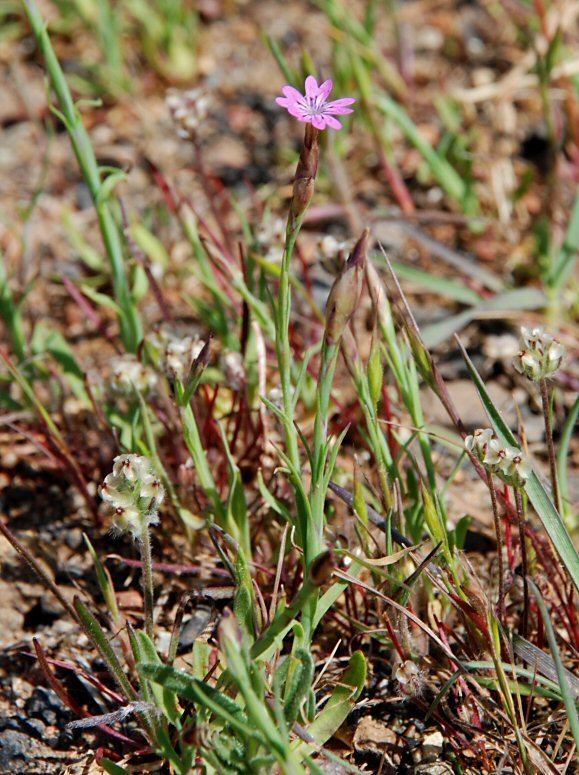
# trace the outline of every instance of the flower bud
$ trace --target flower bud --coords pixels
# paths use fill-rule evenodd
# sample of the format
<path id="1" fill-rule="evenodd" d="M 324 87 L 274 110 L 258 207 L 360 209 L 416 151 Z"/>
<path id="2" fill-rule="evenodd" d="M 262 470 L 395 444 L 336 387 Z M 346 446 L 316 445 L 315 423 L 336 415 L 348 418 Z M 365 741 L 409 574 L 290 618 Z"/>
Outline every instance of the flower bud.
<path id="1" fill-rule="evenodd" d="M 367 228 L 362 234 L 349 257 L 340 276 L 336 279 L 330 291 L 326 307 L 326 335 L 328 343 L 333 344 L 338 342 L 353 313 L 358 305 L 362 289 L 366 260 L 366 255 L 369 232 Z"/>
<path id="2" fill-rule="evenodd" d="M 296 170 L 293 186 L 293 192 L 291 204 L 291 215 L 295 220 L 304 214 L 310 202 L 313 195 L 319 160 L 319 131 L 310 124 L 306 124 L 304 142 Z"/>

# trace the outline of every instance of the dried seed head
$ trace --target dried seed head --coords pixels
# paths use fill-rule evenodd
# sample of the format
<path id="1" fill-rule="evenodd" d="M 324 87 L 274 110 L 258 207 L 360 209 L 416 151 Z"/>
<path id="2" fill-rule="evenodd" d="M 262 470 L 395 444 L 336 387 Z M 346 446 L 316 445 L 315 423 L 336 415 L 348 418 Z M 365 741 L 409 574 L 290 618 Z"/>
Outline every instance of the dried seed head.
<path id="1" fill-rule="evenodd" d="M 110 387 L 115 394 L 127 397 L 134 397 L 135 391 L 143 395 L 147 395 L 153 391 L 157 383 L 157 376 L 152 369 L 144 365 L 133 354 L 127 354 L 113 359 L 111 363 L 112 367 L 112 371 L 110 377 Z"/>
<path id="2" fill-rule="evenodd" d="M 154 363 L 171 380 L 177 379 L 183 383 L 187 380 L 194 360 L 198 357 L 204 346 L 203 340 L 197 334 L 180 336 L 169 328 L 163 327 L 146 337 L 147 352 Z"/>
<path id="3" fill-rule="evenodd" d="M 395 677 L 398 682 L 401 693 L 408 697 L 420 696 L 424 691 L 426 685 L 424 677 L 418 666 L 409 659 L 400 663 L 395 673 Z"/>
<path id="4" fill-rule="evenodd" d="M 522 326 L 521 330 L 520 349 L 518 353 L 513 359 L 513 366 L 520 373 L 524 375 L 530 380 L 535 382 L 552 377 L 559 368 L 565 353 L 564 346 L 544 331 L 542 327 L 530 329 Z"/>
<path id="5" fill-rule="evenodd" d="M 114 458 L 113 472 L 106 476 L 99 490 L 102 499 L 113 507 L 113 527 L 120 532 L 130 531 L 136 537 L 144 528 L 158 523 L 158 509 L 164 499 L 165 492 L 162 484 L 156 475 L 149 460 L 143 456 L 132 454 L 124 454 Z"/>
<path id="6" fill-rule="evenodd" d="M 178 135 L 185 139 L 195 140 L 199 139 L 199 134 L 210 114 L 214 112 L 214 100 L 210 92 L 202 88 L 190 89 L 192 90 L 182 91 L 172 89 L 167 92 L 166 103 L 177 126 Z"/>

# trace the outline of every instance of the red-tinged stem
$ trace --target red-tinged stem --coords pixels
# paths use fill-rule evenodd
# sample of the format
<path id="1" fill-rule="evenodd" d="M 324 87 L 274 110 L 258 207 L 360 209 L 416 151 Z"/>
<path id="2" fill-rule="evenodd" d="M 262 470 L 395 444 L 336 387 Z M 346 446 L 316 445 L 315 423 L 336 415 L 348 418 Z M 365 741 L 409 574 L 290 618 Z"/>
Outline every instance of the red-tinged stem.
<path id="1" fill-rule="evenodd" d="M 528 561 L 525 532 L 525 519 L 523 509 L 522 495 L 520 488 L 514 488 L 520 544 L 521 546 L 521 557 L 523 584 L 523 615 L 521 629 L 521 634 L 523 638 L 527 638 L 529 611 L 529 592 L 527 576 L 528 574 Z"/>

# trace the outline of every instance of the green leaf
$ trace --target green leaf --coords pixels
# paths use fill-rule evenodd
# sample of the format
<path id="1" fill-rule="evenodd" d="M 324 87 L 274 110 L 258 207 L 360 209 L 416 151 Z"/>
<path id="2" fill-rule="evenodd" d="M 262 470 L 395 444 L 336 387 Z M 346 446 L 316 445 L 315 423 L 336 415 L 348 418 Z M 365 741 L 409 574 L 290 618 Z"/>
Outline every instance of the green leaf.
<path id="1" fill-rule="evenodd" d="M 315 739 L 318 744 L 323 744 L 335 733 L 348 716 L 361 692 L 365 683 L 367 668 L 365 658 L 361 651 L 355 651 L 351 658 L 349 666 L 337 685 L 322 711 L 315 720 L 308 728 L 308 732 Z"/>
<path id="2" fill-rule="evenodd" d="M 109 759 L 105 757 L 100 759 L 100 764 L 105 770 L 110 775 L 126 775 L 129 771 L 120 766 Z"/>
<path id="3" fill-rule="evenodd" d="M 122 622 L 117 603 L 116 596 L 112 579 L 108 570 L 101 561 L 87 535 L 83 533 L 83 537 L 93 561 L 97 578 L 98 584 L 108 609 L 112 617 L 115 626 L 120 627 Z"/>
<path id="4" fill-rule="evenodd" d="M 394 121 L 402 130 L 408 139 L 422 155 L 430 168 L 433 175 L 445 192 L 451 197 L 464 206 L 466 202 L 467 187 L 458 172 L 441 156 L 431 146 L 424 138 L 404 108 L 386 94 L 378 94 L 375 99 L 376 105 L 380 112 Z"/>
<path id="5" fill-rule="evenodd" d="M 563 426 L 559 440 L 557 451 L 557 472 L 564 512 L 567 513 L 566 506 L 568 506 L 569 496 L 568 471 L 567 471 L 569 448 L 573 433 L 579 414 L 579 396 L 575 401 Z M 573 527 L 579 527 L 579 524 Z"/>
<path id="6" fill-rule="evenodd" d="M 297 719 L 302 703 L 312 686 L 314 671 L 313 659 L 309 651 L 299 647 L 295 652 L 288 656 L 284 665 L 287 665 L 287 674 L 284 691 L 284 713 L 287 723 L 291 727 Z"/>
<path id="7" fill-rule="evenodd" d="M 83 294 L 97 305 L 106 307 L 112 310 L 119 315 L 121 314 L 121 307 L 109 296 L 107 294 L 96 291 L 85 283 L 80 288 Z"/>
<path id="8" fill-rule="evenodd" d="M 179 712 L 177 708 L 175 693 L 166 687 L 161 687 L 153 683 L 152 690 L 156 706 L 161 709 L 167 718 L 175 725 L 179 727 Z M 140 646 L 140 661 L 150 663 L 162 664 L 152 641 L 145 632 L 140 631 L 135 634 Z M 139 663 L 136 668 L 139 669 Z"/>
<path id="9" fill-rule="evenodd" d="M 398 277 L 411 282 L 426 289 L 430 292 L 434 292 L 439 294 L 444 297 L 466 305 L 475 305 L 481 302 L 483 298 L 480 294 L 459 282 L 433 274 L 417 267 L 407 265 L 393 260 L 391 263 Z"/>
<path id="10" fill-rule="evenodd" d="M 73 603 L 75 611 L 80 619 L 87 634 L 105 662 L 112 676 L 126 698 L 130 701 L 135 701 L 137 698 L 135 691 L 130 684 L 118 659 L 105 633 L 96 619 L 84 604 L 79 598 L 75 598 Z"/>
<path id="11" fill-rule="evenodd" d="M 140 667 L 140 672 L 149 680 L 158 683 L 175 692 L 179 697 L 202 706 L 213 712 L 220 719 L 228 723 L 239 732 L 251 738 L 259 737 L 255 729 L 249 726 L 245 715 L 239 705 L 227 696 L 211 686 L 169 666 L 164 665 L 143 663 Z"/>
<path id="12" fill-rule="evenodd" d="M 170 258 L 168 252 L 163 244 L 151 231 L 141 224 L 135 224 L 131 229 L 131 234 L 135 242 L 152 262 L 157 264 L 164 269 L 170 264 Z"/>
<path id="13" fill-rule="evenodd" d="M 33 336 L 30 343 L 31 350 L 35 353 L 49 352 L 61 367 L 75 396 L 89 406 L 90 402 L 84 383 L 84 373 L 75 358 L 73 351 L 64 337 L 60 332 L 49 328 L 39 322 L 35 327 Z"/>
<path id="14" fill-rule="evenodd" d="M 127 179 L 128 177 L 124 171 L 116 168 L 115 171 L 110 173 L 102 182 L 96 195 L 95 204 L 101 204 L 107 201 L 110 197 L 115 187 L 118 183 Z M 103 168 L 100 168 L 102 173 Z"/>
<path id="15" fill-rule="evenodd" d="M 547 299 L 544 293 L 536 288 L 518 288 L 503 292 L 481 302 L 469 309 L 447 317 L 442 320 L 424 327 L 421 332 L 424 343 L 431 348 L 440 344 L 474 320 L 490 312 L 502 311 L 543 309 L 547 304 Z"/>
<path id="16" fill-rule="evenodd" d="M 537 476 L 533 471 L 526 482 L 525 491 L 571 578 L 575 587 L 579 590 L 579 555 L 561 518 Z M 464 357 L 484 407 L 488 414 L 498 438 L 505 444 L 518 446 L 516 439 L 493 402 L 480 375 L 465 350 L 459 342 Z"/>
<path id="17" fill-rule="evenodd" d="M 564 242 L 552 268 L 548 281 L 551 288 L 556 292 L 563 287 L 573 272 L 573 268 L 579 255 L 579 193 L 576 197 Z"/>
<path id="18" fill-rule="evenodd" d="M 536 598 L 538 605 L 545 627 L 547 638 L 551 652 L 556 668 L 559 686 L 567 713 L 569 723 L 577 748 L 579 748 L 579 718 L 573 694 L 570 687 L 565 674 L 565 669 L 563 665 L 558 647 L 554 629 L 544 601 L 537 587 L 531 579 L 528 579 L 529 585 Z"/>

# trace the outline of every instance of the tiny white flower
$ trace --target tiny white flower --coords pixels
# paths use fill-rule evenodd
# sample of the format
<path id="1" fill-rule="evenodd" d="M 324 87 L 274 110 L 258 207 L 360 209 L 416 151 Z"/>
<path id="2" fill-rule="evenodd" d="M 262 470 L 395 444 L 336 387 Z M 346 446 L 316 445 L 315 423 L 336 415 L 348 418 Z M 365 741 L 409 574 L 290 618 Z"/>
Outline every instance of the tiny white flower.
<path id="1" fill-rule="evenodd" d="M 484 465 L 493 467 L 499 465 L 502 459 L 504 451 L 501 444 L 498 439 L 492 438 L 488 443 L 485 450 L 485 454 L 483 460 Z"/>
<path id="2" fill-rule="evenodd" d="M 541 375 L 541 363 L 538 357 L 534 353 L 527 351 L 522 354 L 520 360 L 521 361 L 522 373 L 526 374 L 531 380 L 535 381 L 539 379 Z"/>

